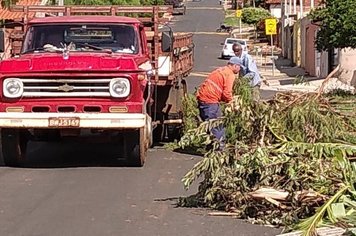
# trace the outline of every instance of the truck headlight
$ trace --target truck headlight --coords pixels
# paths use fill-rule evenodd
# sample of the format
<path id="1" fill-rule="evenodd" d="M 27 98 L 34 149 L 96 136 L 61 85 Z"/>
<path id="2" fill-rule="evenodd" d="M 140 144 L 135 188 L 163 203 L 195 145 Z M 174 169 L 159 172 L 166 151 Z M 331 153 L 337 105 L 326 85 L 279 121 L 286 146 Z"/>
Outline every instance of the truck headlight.
<path id="1" fill-rule="evenodd" d="M 21 80 L 17 78 L 8 78 L 3 81 L 3 93 L 5 97 L 12 98 L 17 98 L 22 96 L 24 88 L 23 89 L 23 84 Z"/>
<path id="2" fill-rule="evenodd" d="M 127 97 L 130 93 L 130 83 L 128 79 L 124 78 L 113 78 L 110 82 L 109 89 L 110 91 L 110 95 L 113 97 L 121 98 L 123 97 Z"/>

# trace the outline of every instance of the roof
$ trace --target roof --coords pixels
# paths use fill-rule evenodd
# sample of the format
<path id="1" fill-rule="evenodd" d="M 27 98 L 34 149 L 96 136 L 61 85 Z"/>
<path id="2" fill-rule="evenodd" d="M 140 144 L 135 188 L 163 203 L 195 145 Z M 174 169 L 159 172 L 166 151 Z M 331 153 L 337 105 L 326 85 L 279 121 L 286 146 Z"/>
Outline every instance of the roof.
<path id="1" fill-rule="evenodd" d="M 2 7 L 0 7 L 0 20 L 10 20 L 21 19 L 24 17 L 24 13 L 22 12 L 12 12 L 9 10 Z M 40 5 L 41 1 L 42 0 L 20 0 L 15 4 L 17 5 L 21 5 L 25 6 L 32 5 Z M 31 13 L 30 17 L 32 17 L 34 14 L 35 13 Z"/>
<path id="2" fill-rule="evenodd" d="M 89 15 L 85 16 L 72 16 L 50 17 L 40 17 L 32 19 L 29 23 L 52 23 L 50 24 L 57 23 L 79 23 L 77 22 L 84 23 L 132 23 L 130 24 L 140 23 L 139 19 L 129 17 L 119 16 L 104 16 L 92 15 Z"/>

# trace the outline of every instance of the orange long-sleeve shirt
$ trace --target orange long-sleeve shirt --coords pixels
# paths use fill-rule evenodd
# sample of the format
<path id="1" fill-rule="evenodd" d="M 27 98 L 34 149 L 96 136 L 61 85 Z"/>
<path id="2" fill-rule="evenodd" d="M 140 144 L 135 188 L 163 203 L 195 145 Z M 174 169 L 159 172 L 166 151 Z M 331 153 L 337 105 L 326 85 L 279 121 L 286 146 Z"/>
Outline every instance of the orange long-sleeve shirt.
<path id="1" fill-rule="evenodd" d="M 235 79 L 235 75 L 231 69 L 227 66 L 216 69 L 213 71 L 201 85 L 197 92 L 197 99 L 201 102 L 210 104 L 214 103 L 218 103 L 222 101 L 225 102 L 230 102 L 232 99 L 232 92 L 233 84 Z"/>

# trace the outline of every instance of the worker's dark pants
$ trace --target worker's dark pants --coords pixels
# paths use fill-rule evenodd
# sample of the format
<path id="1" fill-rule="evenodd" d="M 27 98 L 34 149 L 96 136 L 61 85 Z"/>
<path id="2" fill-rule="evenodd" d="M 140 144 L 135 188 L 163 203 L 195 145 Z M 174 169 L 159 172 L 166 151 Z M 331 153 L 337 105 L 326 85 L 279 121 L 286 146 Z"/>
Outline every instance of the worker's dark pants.
<path id="1" fill-rule="evenodd" d="M 207 121 L 211 119 L 215 119 L 221 117 L 221 111 L 220 106 L 218 103 L 214 104 L 209 104 L 200 102 L 198 103 L 200 114 L 200 116 L 203 121 Z M 218 126 L 211 129 L 211 132 L 221 143 L 223 146 L 225 139 L 225 131 L 223 126 L 221 125 Z"/>

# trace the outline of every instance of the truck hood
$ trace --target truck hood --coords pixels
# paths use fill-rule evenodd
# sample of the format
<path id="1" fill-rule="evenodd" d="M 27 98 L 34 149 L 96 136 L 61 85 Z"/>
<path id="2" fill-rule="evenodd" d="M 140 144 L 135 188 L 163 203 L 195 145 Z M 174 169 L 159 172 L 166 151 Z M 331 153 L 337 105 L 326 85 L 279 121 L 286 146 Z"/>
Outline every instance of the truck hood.
<path id="1" fill-rule="evenodd" d="M 141 60 L 135 55 L 124 55 L 96 53 L 83 53 L 71 52 L 68 59 L 64 59 L 62 53 L 52 53 L 30 54 L 22 55 L 16 58 L 12 58 L 1 62 L 0 67 L 0 73 L 5 73 L 14 72 L 18 73 L 35 72 L 43 72 L 76 71 L 78 72 L 83 71 L 116 71 L 118 70 L 123 71 L 127 70 L 130 71 L 138 69 L 138 61 L 143 61 L 141 56 Z"/>

